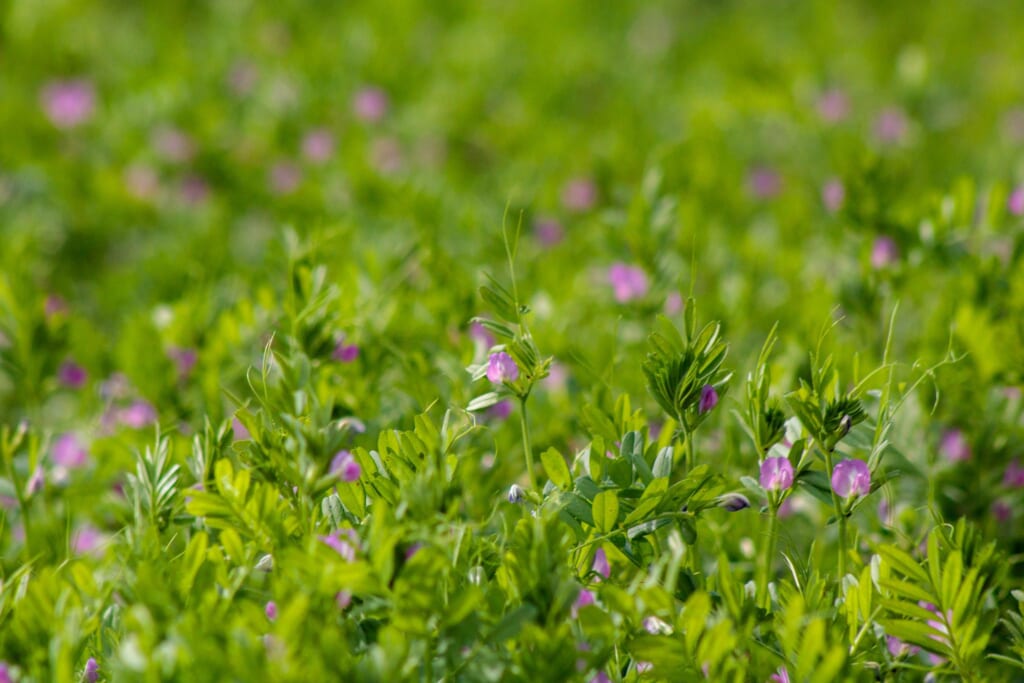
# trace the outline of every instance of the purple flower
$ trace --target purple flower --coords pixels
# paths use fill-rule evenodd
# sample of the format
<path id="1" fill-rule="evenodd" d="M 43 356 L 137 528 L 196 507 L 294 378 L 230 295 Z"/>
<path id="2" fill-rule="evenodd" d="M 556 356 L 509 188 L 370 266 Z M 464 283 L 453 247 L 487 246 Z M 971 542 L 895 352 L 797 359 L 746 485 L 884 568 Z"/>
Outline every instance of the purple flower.
<path id="1" fill-rule="evenodd" d="M 715 388 L 712 385 L 708 384 L 702 387 L 700 397 L 698 408 L 699 414 L 704 414 L 710 411 L 718 404 L 719 396 Z"/>
<path id="2" fill-rule="evenodd" d="M 318 536 L 319 540 L 339 554 L 344 559 L 349 562 L 353 562 L 355 559 L 356 548 L 348 541 L 340 538 L 341 532 L 340 530 L 326 536 Z"/>
<path id="3" fill-rule="evenodd" d="M 179 193 L 182 199 L 186 204 L 193 205 L 197 205 L 205 202 L 211 192 L 208 183 L 200 176 L 193 174 L 189 174 L 181 181 Z"/>
<path id="4" fill-rule="evenodd" d="M 940 452 L 946 459 L 952 462 L 961 462 L 971 459 L 971 449 L 962 431 L 958 429 L 949 429 L 944 432 L 941 438 L 940 445 Z"/>
<path id="5" fill-rule="evenodd" d="M 344 482 L 351 483 L 359 480 L 361 475 L 361 467 L 352 454 L 346 450 L 342 450 L 337 453 L 332 460 L 330 468 L 331 473 L 337 476 Z"/>
<path id="6" fill-rule="evenodd" d="M 84 678 L 90 683 L 97 683 L 99 672 L 99 667 L 95 658 L 91 657 L 86 662 L 84 673 Z"/>
<path id="7" fill-rule="evenodd" d="M 179 380 L 185 380 L 190 375 L 196 364 L 197 360 L 197 351 L 192 348 L 185 348 L 173 346 L 168 348 L 167 355 L 176 364 Z"/>
<path id="8" fill-rule="evenodd" d="M 1004 473 L 1003 484 L 1009 488 L 1020 488 L 1024 487 L 1024 467 L 1020 466 L 1020 460 L 1016 459 L 1007 465 Z"/>
<path id="9" fill-rule="evenodd" d="M 828 212 L 835 213 L 842 207 L 845 199 L 845 189 L 843 184 L 839 179 L 831 178 L 823 186 L 821 195 L 823 204 Z"/>
<path id="10" fill-rule="evenodd" d="M 237 417 L 233 417 L 232 422 L 233 440 L 236 441 L 249 440 L 251 436 L 250 432 L 245 426 Z"/>
<path id="11" fill-rule="evenodd" d="M 489 418 L 497 420 L 506 420 L 511 414 L 513 406 L 511 401 L 507 400 L 502 400 L 490 407 L 486 413 Z"/>
<path id="12" fill-rule="evenodd" d="M 302 170 L 295 164 L 288 161 L 281 161 L 272 166 L 269 173 L 269 183 L 270 189 L 274 194 L 281 195 L 285 195 L 293 193 L 298 187 L 302 179 Z"/>
<path id="13" fill-rule="evenodd" d="M 909 127 L 909 121 L 903 110 L 897 107 L 889 107 L 882 110 L 875 119 L 874 126 L 874 135 L 881 143 L 894 144 L 902 142 L 906 137 Z"/>
<path id="14" fill-rule="evenodd" d="M 106 540 L 106 536 L 96 528 L 90 525 L 84 525 L 77 530 L 72 539 L 71 546 L 73 551 L 77 554 L 96 554 L 100 549 L 100 545 Z"/>
<path id="15" fill-rule="evenodd" d="M 616 301 L 623 303 L 642 297 L 647 294 L 649 287 L 647 276 L 642 269 L 620 262 L 616 262 L 609 268 L 608 279 L 613 288 Z"/>
<path id="16" fill-rule="evenodd" d="M 166 161 L 174 163 L 185 163 L 191 161 L 195 154 L 195 145 L 189 136 L 180 130 L 172 127 L 164 127 L 156 131 L 153 136 L 152 143 L 157 153 Z"/>
<path id="17" fill-rule="evenodd" d="M 886 636 L 886 645 L 889 652 L 892 657 L 897 658 L 907 655 L 913 656 L 920 651 L 920 647 L 911 645 L 906 643 L 894 636 Z"/>
<path id="18" fill-rule="evenodd" d="M 117 417 L 121 423 L 135 429 L 140 429 L 149 425 L 154 424 L 157 420 L 157 414 L 155 408 L 149 403 L 143 400 L 136 400 L 130 406 L 119 411 Z"/>
<path id="19" fill-rule="evenodd" d="M 80 389 L 87 382 L 87 372 L 82 366 L 70 360 L 62 363 L 58 370 L 58 381 L 65 387 L 72 389 Z"/>
<path id="20" fill-rule="evenodd" d="M 353 362 L 358 358 L 360 350 L 358 345 L 344 343 L 344 338 L 338 341 L 332 354 L 333 359 L 343 363 L 349 363 Z"/>
<path id="21" fill-rule="evenodd" d="M 738 493 L 729 493 L 722 496 L 718 499 L 719 506 L 731 512 L 736 512 L 750 507 L 750 500 L 745 496 Z"/>
<path id="22" fill-rule="evenodd" d="M 822 93 L 818 99 L 816 105 L 819 116 L 826 122 L 831 123 L 837 123 L 846 118 L 849 113 L 850 107 L 849 99 L 843 90 L 832 88 Z"/>
<path id="23" fill-rule="evenodd" d="M 43 469 L 41 466 L 37 465 L 29 479 L 26 485 L 26 492 L 29 497 L 39 492 L 43 489 L 45 481 L 45 474 Z"/>
<path id="24" fill-rule="evenodd" d="M 66 433 L 59 437 L 54 444 L 52 452 L 53 461 L 56 465 L 67 468 L 77 468 L 86 465 L 88 461 L 88 453 L 73 433 Z"/>
<path id="25" fill-rule="evenodd" d="M 680 313 L 683 309 L 684 304 L 681 294 L 677 292 L 671 292 L 666 298 L 663 308 L 663 312 L 668 316 L 672 316 Z"/>
<path id="26" fill-rule="evenodd" d="M 571 609 L 572 618 L 577 618 L 580 610 L 585 607 L 590 605 L 594 605 L 596 601 L 594 593 L 583 588 L 579 593 Z"/>
<path id="27" fill-rule="evenodd" d="M 68 129 L 81 125 L 90 119 L 95 109 L 95 92 L 93 86 L 89 81 L 81 79 L 54 81 L 46 85 L 41 92 L 41 102 L 47 116 L 52 124 L 57 128 Z"/>
<path id="28" fill-rule="evenodd" d="M 866 463 L 862 461 L 853 459 L 848 459 L 839 462 L 834 467 L 831 482 L 832 487 L 836 494 L 843 498 L 848 498 L 861 495 L 866 495 L 870 492 L 871 480 L 871 475 Z"/>
<path id="29" fill-rule="evenodd" d="M 516 504 L 521 503 L 524 498 L 524 493 L 521 487 L 515 484 L 510 486 L 507 496 L 509 503 Z"/>
<path id="30" fill-rule="evenodd" d="M 598 548 L 595 554 L 592 564 L 592 570 L 601 576 L 606 579 L 610 577 L 610 565 L 608 561 L 607 556 L 603 548 Z"/>
<path id="31" fill-rule="evenodd" d="M 353 112 L 358 119 L 367 123 L 376 123 L 383 119 L 389 108 L 389 98 L 383 90 L 377 87 L 364 87 L 355 94 L 352 104 Z"/>
<path id="32" fill-rule="evenodd" d="M 564 238 L 564 230 L 562 226 L 556 219 L 550 218 L 538 218 L 534 224 L 534 232 L 536 237 L 541 244 L 545 246 L 553 246 L 561 242 Z"/>
<path id="33" fill-rule="evenodd" d="M 758 199 L 769 199 L 778 195 L 782 188 L 782 184 L 781 177 L 774 169 L 762 166 L 752 168 L 747 177 L 748 188 L 751 194 Z"/>
<path id="34" fill-rule="evenodd" d="M 276 603 L 273 601 L 268 601 L 265 606 L 264 612 L 266 617 L 269 621 L 276 621 L 278 614 L 278 609 Z"/>
<path id="35" fill-rule="evenodd" d="M 316 128 L 307 132 L 302 141 L 302 153 L 304 158 L 311 162 L 321 164 L 329 160 L 334 153 L 336 144 L 333 133 L 329 130 L 325 128 Z"/>
<path id="36" fill-rule="evenodd" d="M 58 295 L 51 294 L 46 297 L 44 304 L 44 311 L 45 317 L 49 320 L 56 316 L 65 314 L 69 311 L 66 301 Z"/>
<path id="37" fill-rule="evenodd" d="M 879 270 L 887 266 L 894 264 L 899 258 L 899 249 L 895 242 L 891 237 L 885 236 L 879 236 L 875 240 L 872 246 L 871 257 L 871 265 L 875 270 Z"/>
<path id="38" fill-rule="evenodd" d="M 485 349 L 487 349 L 494 345 L 496 340 L 492 333 L 479 321 L 475 321 L 470 324 L 469 335 L 473 341 Z"/>
<path id="39" fill-rule="evenodd" d="M 10 675 L 10 671 L 7 663 L 3 661 L 0 661 L 0 683 L 14 683 Z"/>
<path id="40" fill-rule="evenodd" d="M 788 489 L 792 486 L 794 478 L 794 468 L 787 457 L 770 457 L 763 461 L 760 468 L 760 485 L 767 491 L 783 491 Z"/>
<path id="41" fill-rule="evenodd" d="M 335 603 L 338 609 L 344 611 L 351 604 L 352 598 L 352 594 L 348 591 L 338 591 L 335 597 Z"/>
<path id="42" fill-rule="evenodd" d="M 1013 509 L 1010 503 L 1003 499 L 998 499 L 992 503 L 991 508 L 992 514 L 996 521 L 1003 524 L 1012 519 L 1013 513 Z"/>
<path id="43" fill-rule="evenodd" d="M 784 666 L 777 668 L 777 673 L 771 675 L 769 679 L 771 683 L 792 683 L 788 673 L 788 669 Z"/>
<path id="44" fill-rule="evenodd" d="M 668 634 L 672 633 L 672 627 L 664 621 L 656 616 L 652 615 L 644 618 L 642 621 L 642 628 L 648 633 L 653 635 L 662 634 Z"/>
<path id="45" fill-rule="evenodd" d="M 487 378 L 493 383 L 514 382 L 519 376 L 519 369 L 513 358 L 503 351 L 490 355 L 488 363 L 487 373 Z"/>
<path id="46" fill-rule="evenodd" d="M 599 671 L 590 679 L 590 683 L 611 683 L 611 680 L 604 671 Z"/>
<path id="47" fill-rule="evenodd" d="M 1010 193 L 1007 203 L 1007 207 L 1010 213 L 1015 216 L 1024 215 L 1024 186 L 1018 186 Z"/>
<path id="48" fill-rule="evenodd" d="M 580 213 L 588 211 L 597 203 L 597 188 L 592 179 L 581 177 L 569 180 L 564 187 L 562 193 L 562 204 L 569 212 Z"/>

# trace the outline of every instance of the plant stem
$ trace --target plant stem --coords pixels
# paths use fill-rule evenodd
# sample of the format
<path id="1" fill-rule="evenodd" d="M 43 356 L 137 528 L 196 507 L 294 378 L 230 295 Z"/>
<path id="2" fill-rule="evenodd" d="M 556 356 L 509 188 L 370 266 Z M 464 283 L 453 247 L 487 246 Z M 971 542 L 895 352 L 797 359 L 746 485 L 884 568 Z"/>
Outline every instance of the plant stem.
<path id="1" fill-rule="evenodd" d="M 841 582 L 846 573 L 847 537 L 846 531 L 847 523 L 846 517 L 843 513 L 840 499 L 837 493 L 832 489 L 831 494 L 834 511 L 838 526 L 838 580 Z M 824 451 L 828 480 L 831 482 L 833 474 L 832 451 L 828 449 L 823 449 Z"/>
<path id="2" fill-rule="evenodd" d="M 769 512 L 767 545 L 762 555 L 760 575 L 757 586 L 758 606 L 766 610 L 770 609 L 771 603 L 769 587 L 776 544 L 778 513 L 778 509 L 776 505 L 769 503 Z"/>
<path id="3" fill-rule="evenodd" d="M 527 396 L 520 397 L 520 418 L 525 459 L 531 489 L 536 488 L 537 484 L 534 472 L 532 450 L 527 415 Z"/>

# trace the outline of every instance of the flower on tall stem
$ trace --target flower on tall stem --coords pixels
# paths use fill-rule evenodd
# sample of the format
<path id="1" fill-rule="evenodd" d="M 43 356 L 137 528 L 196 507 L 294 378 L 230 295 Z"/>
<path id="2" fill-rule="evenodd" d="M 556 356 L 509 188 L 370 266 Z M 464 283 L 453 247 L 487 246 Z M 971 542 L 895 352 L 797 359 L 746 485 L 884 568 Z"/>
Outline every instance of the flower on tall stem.
<path id="1" fill-rule="evenodd" d="M 869 494 L 871 487 L 871 474 L 866 462 L 854 459 L 846 459 L 835 464 L 831 480 L 832 489 L 840 497 L 846 499 Z"/>

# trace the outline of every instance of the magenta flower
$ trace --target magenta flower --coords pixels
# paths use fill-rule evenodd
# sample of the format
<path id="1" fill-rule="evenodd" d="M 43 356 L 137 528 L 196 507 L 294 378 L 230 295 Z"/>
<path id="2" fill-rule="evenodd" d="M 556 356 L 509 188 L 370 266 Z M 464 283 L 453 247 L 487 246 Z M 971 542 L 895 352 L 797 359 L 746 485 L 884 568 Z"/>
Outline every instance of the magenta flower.
<path id="1" fill-rule="evenodd" d="M 57 375 L 59 383 L 65 387 L 72 389 L 80 389 L 85 385 L 88 376 L 86 370 L 80 365 L 71 360 L 67 360 L 59 367 Z"/>
<path id="2" fill-rule="evenodd" d="M 486 349 L 494 345 L 496 341 L 492 333 L 479 321 L 475 321 L 470 324 L 469 334 L 473 341 Z"/>
<path id="3" fill-rule="evenodd" d="M 0 661 L 0 683 L 13 683 L 10 672 L 7 662 Z"/>
<path id="4" fill-rule="evenodd" d="M 1004 472 L 1003 485 L 1009 488 L 1024 488 L 1024 467 L 1020 466 L 1020 460 L 1016 459 L 1008 464 Z"/>
<path id="5" fill-rule="evenodd" d="M 210 189 L 208 183 L 200 176 L 193 174 L 189 174 L 181 182 L 179 191 L 181 198 L 186 204 L 193 205 L 201 204 L 207 200 L 210 193 Z"/>
<path id="6" fill-rule="evenodd" d="M 907 655 L 912 656 L 921 651 L 919 646 L 909 645 L 898 638 L 894 636 L 886 636 L 886 645 L 889 652 L 892 657 L 897 658 Z"/>
<path id="7" fill-rule="evenodd" d="M 357 344 L 344 344 L 344 337 L 338 341 L 332 354 L 332 358 L 337 361 L 344 363 L 349 363 L 353 362 L 358 358 L 360 350 Z"/>
<path id="8" fill-rule="evenodd" d="M 842 182 L 839 179 L 831 178 L 823 186 L 821 195 L 823 204 L 829 213 L 836 213 L 842 206 L 845 200 L 845 189 Z"/>
<path id="9" fill-rule="evenodd" d="M 963 432 L 958 429 L 949 429 L 944 432 L 940 441 L 940 452 L 946 459 L 952 462 L 961 462 L 971 459 L 971 449 Z"/>
<path id="10" fill-rule="evenodd" d="M 45 317 L 49 320 L 56 316 L 65 314 L 69 311 L 66 301 L 58 295 L 51 294 L 46 297 L 44 304 L 44 311 Z"/>
<path id="11" fill-rule="evenodd" d="M 493 383 L 514 382 L 519 376 L 519 369 L 513 358 L 503 351 L 497 353 L 491 354 L 489 358 L 487 372 L 487 378 Z"/>
<path id="12" fill-rule="evenodd" d="M 580 610 L 585 607 L 596 603 L 596 599 L 594 593 L 583 588 L 579 593 L 571 609 L 572 618 L 577 618 Z"/>
<path id="13" fill-rule="evenodd" d="M 666 316 L 673 316 L 683 311 L 684 303 L 681 294 L 678 292 L 671 292 L 666 298 L 663 308 L 663 311 Z"/>
<path id="14" fill-rule="evenodd" d="M 166 161 L 173 163 L 186 163 L 192 160 L 195 154 L 195 145 L 190 137 L 179 129 L 171 127 L 165 127 L 157 130 L 153 135 L 152 144 L 158 155 Z"/>
<path id="15" fill-rule="evenodd" d="M 569 180 L 563 188 L 561 199 L 566 210 L 576 213 L 583 213 L 593 208 L 597 201 L 598 193 L 596 185 L 590 178 L 580 177 Z"/>
<path id="16" fill-rule="evenodd" d="M 788 673 L 788 669 L 784 666 L 777 668 L 777 673 L 771 675 L 769 679 L 771 683 L 792 683 Z"/>
<path id="17" fill-rule="evenodd" d="M 73 551 L 77 554 L 98 554 L 101 544 L 106 540 L 106 536 L 96 528 L 90 525 L 84 525 L 77 530 L 72 539 L 71 546 Z"/>
<path id="18" fill-rule="evenodd" d="M 185 348 L 173 346 L 168 348 L 167 353 L 168 357 L 173 361 L 177 368 L 178 376 L 180 380 L 184 380 L 188 378 L 195 366 L 197 361 L 197 351 L 192 348 Z"/>
<path id="19" fill-rule="evenodd" d="M 352 454 L 346 450 L 342 450 L 337 453 L 332 460 L 330 468 L 331 473 L 337 476 L 344 482 L 351 483 L 359 480 L 361 476 L 361 467 Z"/>
<path id="20" fill-rule="evenodd" d="M 335 604 L 339 610 L 344 611 L 351 604 L 352 598 L 352 594 L 348 591 L 338 591 L 335 597 Z"/>
<path id="21" fill-rule="evenodd" d="M 93 86 L 89 81 L 82 79 L 72 79 L 72 80 L 54 81 L 46 85 L 41 92 L 41 103 L 50 122 L 57 128 L 68 129 L 78 126 L 88 121 L 93 114 L 95 107 L 95 92 Z"/>
<path id="22" fill-rule="evenodd" d="M 878 236 L 872 245 L 871 258 L 871 264 L 875 271 L 894 264 L 899 260 L 899 250 L 897 244 L 891 237 L 885 236 Z"/>
<path id="23" fill-rule="evenodd" d="M 550 218 L 538 218 L 534 224 L 534 232 L 537 239 L 543 246 L 553 246 L 561 242 L 564 238 L 564 230 L 562 226 L 556 219 Z"/>
<path id="24" fill-rule="evenodd" d="M 390 104 L 387 94 L 381 89 L 377 87 L 364 87 L 355 94 L 352 104 L 353 112 L 358 119 L 367 123 L 376 123 L 383 119 L 388 112 Z"/>
<path id="25" fill-rule="evenodd" d="M 233 417 L 232 421 L 233 441 L 251 440 L 251 435 L 249 431 L 241 421 L 237 417 Z"/>
<path id="26" fill-rule="evenodd" d="M 513 406 L 511 401 L 507 400 L 502 400 L 490 407 L 486 413 L 489 418 L 497 420 L 506 420 L 511 414 Z"/>
<path id="27" fill-rule="evenodd" d="M 336 552 L 346 561 L 351 562 L 355 560 L 356 549 L 354 545 L 347 540 L 340 538 L 343 533 L 339 530 L 329 535 L 323 536 L 318 536 L 319 540 Z"/>
<path id="28" fill-rule="evenodd" d="M 794 471 L 792 464 L 787 457 L 770 457 L 763 461 L 760 468 L 760 485 L 767 491 L 783 491 L 788 489 L 793 485 Z"/>
<path id="29" fill-rule="evenodd" d="M 848 116 L 850 108 L 850 103 L 848 98 L 844 91 L 836 88 L 832 88 L 822 93 L 819 97 L 816 104 L 818 113 L 822 120 L 828 123 L 838 123 Z"/>
<path id="30" fill-rule="evenodd" d="M 325 128 L 316 128 L 307 132 L 302 141 L 302 154 L 305 159 L 313 163 L 322 164 L 329 160 L 334 153 L 336 145 L 335 137 L 331 131 Z"/>
<path id="31" fill-rule="evenodd" d="M 698 408 L 699 414 L 704 414 L 710 411 L 718 404 L 719 396 L 715 388 L 712 385 L 708 384 L 702 387 Z"/>
<path id="32" fill-rule="evenodd" d="M 903 110 L 897 107 L 889 107 L 884 109 L 879 113 L 874 122 L 874 135 L 880 142 L 888 144 L 896 144 L 902 142 L 908 133 L 909 121 Z"/>
<path id="33" fill-rule="evenodd" d="M 760 166 L 754 168 L 749 172 L 747 180 L 749 192 L 755 197 L 759 199 L 769 199 L 778 195 L 782 188 L 782 181 L 780 175 L 773 169 L 768 167 Z"/>
<path id="34" fill-rule="evenodd" d="M 137 430 L 153 424 L 157 422 L 157 414 L 155 408 L 149 403 L 143 400 L 136 400 L 130 406 L 119 411 L 117 415 L 119 422 Z"/>
<path id="35" fill-rule="evenodd" d="M 37 465 L 29 479 L 26 485 L 26 495 L 31 496 L 43 490 L 45 482 L 45 474 L 43 468 Z"/>
<path id="36" fill-rule="evenodd" d="M 834 467 L 831 482 L 832 487 L 836 494 L 843 498 L 866 495 L 870 493 L 871 475 L 866 463 L 862 461 L 853 459 L 849 459 L 838 462 Z"/>
<path id="37" fill-rule="evenodd" d="M 290 194 L 297 190 L 302 179 L 302 170 L 295 164 L 288 161 L 282 161 L 273 165 L 269 173 L 269 185 L 272 192 L 277 195 L 285 195 Z"/>
<path id="38" fill-rule="evenodd" d="M 1015 216 L 1019 216 L 1024 215 L 1024 186 L 1017 186 L 1011 193 L 1008 198 L 1007 207 L 1010 213 Z"/>
<path id="39" fill-rule="evenodd" d="M 998 499 L 991 504 L 991 511 L 993 516 L 1001 525 L 1012 519 L 1013 509 L 1009 502 L 1003 499 Z"/>
<path id="40" fill-rule="evenodd" d="M 596 552 L 592 565 L 592 570 L 601 576 L 606 579 L 610 577 L 610 565 L 605 552 L 603 548 L 598 548 Z"/>
<path id="41" fill-rule="evenodd" d="M 608 676 L 604 671 L 599 671 L 590 679 L 590 683 L 611 683 L 611 680 Z"/>
<path id="42" fill-rule="evenodd" d="M 613 288 L 615 300 L 620 303 L 631 301 L 645 296 L 649 288 L 648 278 L 641 268 L 633 266 L 620 262 L 616 262 L 609 268 L 608 279 Z"/>
<path id="43" fill-rule="evenodd" d="M 86 662 L 84 673 L 84 678 L 90 683 L 97 683 L 99 672 L 99 667 L 95 658 L 91 657 Z"/>
<path id="44" fill-rule="evenodd" d="M 276 621 L 278 614 L 278 609 L 276 603 L 273 601 L 268 601 L 265 606 L 264 612 L 266 617 L 269 621 Z"/>
<path id="45" fill-rule="evenodd" d="M 88 463 L 88 453 L 73 433 L 66 433 L 57 439 L 53 447 L 52 454 L 53 461 L 56 465 L 67 468 L 76 468 L 84 466 Z"/>

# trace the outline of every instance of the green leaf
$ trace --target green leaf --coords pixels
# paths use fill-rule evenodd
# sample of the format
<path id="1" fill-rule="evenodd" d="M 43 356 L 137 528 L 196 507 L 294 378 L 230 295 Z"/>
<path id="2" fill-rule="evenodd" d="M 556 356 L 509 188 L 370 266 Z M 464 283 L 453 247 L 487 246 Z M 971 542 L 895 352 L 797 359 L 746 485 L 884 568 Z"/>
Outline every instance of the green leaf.
<path id="1" fill-rule="evenodd" d="M 595 524 L 598 529 L 606 534 L 614 528 L 618 518 L 619 508 L 619 501 L 614 491 L 603 491 L 595 497 L 592 507 L 592 512 Z"/>
<path id="2" fill-rule="evenodd" d="M 563 490 L 569 490 L 572 485 L 572 480 L 570 471 L 562 455 L 555 448 L 550 448 L 541 454 L 541 461 L 548 476 L 557 486 Z"/>

